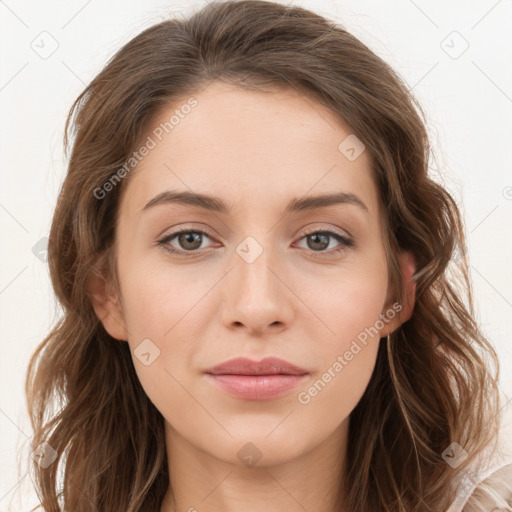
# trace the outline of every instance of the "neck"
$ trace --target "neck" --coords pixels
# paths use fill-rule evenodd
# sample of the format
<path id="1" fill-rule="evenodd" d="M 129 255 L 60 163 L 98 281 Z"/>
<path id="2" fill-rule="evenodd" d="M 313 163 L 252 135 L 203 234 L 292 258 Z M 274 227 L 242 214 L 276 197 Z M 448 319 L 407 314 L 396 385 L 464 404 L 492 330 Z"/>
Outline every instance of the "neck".
<path id="1" fill-rule="evenodd" d="M 348 418 L 328 437 L 312 448 L 291 459 L 279 459 L 279 453 L 261 457 L 254 465 L 245 465 L 236 457 L 232 460 L 221 460 L 187 441 L 166 422 L 166 442 L 170 480 L 170 484 L 161 508 L 161 512 L 234 512 L 243 508 L 244 512 L 283 512 L 301 512 L 312 510 L 319 512 L 343 512 L 344 493 L 342 487 L 348 427 Z M 245 447 L 244 455 L 258 452 L 256 448 L 242 441 L 236 444 Z M 250 464 L 251 459 L 242 459 Z"/>

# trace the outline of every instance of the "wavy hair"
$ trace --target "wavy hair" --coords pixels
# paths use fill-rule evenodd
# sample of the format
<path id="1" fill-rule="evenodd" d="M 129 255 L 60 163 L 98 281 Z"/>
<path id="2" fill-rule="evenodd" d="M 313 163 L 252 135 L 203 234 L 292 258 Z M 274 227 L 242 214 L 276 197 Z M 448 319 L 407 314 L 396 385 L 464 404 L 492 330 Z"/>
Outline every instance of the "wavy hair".
<path id="1" fill-rule="evenodd" d="M 42 510 L 84 512 L 159 512 L 169 482 L 163 418 L 143 390 L 137 378 L 128 344 L 111 338 L 95 314 L 85 287 L 89 276 L 106 270 L 117 287 L 114 240 L 120 195 L 129 175 L 100 200 L 94 193 L 120 169 L 140 143 L 150 120 L 165 106 L 175 104 L 218 79 L 248 89 L 290 88 L 328 108 L 347 124 L 368 150 L 383 212 L 390 287 L 396 300 L 403 304 L 405 295 L 397 254 L 404 249 L 412 252 L 416 262 L 416 300 L 412 317 L 386 339 L 381 339 L 374 372 L 361 400 L 350 415 L 345 477 L 338 485 L 346 490 L 346 511 L 413 512 L 446 510 L 456 494 L 455 482 L 497 434 L 499 423 L 498 358 L 475 321 L 462 218 L 455 200 L 430 173 L 431 155 L 424 112 L 403 80 L 382 59 L 340 25 L 304 8 L 257 0 L 211 3 L 184 19 L 172 18 L 145 29 L 117 52 L 74 102 L 68 115 L 64 137 L 69 164 L 58 198 L 49 235 L 48 261 L 53 290 L 63 310 L 60 319 L 31 356 L 26 377 L 27 404 L 34 433 L 31 447 L 50 446 L 56 453 L 57 461 L 45 468 L 34 462 L 31 467 Z M 468 458 L 454 470 L 441 456 L 454 440 L 468 452 Z"/>

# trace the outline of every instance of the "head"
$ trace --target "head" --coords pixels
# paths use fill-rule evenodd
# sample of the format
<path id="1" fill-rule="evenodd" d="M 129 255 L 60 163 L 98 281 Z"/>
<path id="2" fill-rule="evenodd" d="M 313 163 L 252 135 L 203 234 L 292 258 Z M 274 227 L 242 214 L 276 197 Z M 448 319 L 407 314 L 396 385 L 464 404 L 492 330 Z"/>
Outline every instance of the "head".
<path id="1" fill-rule="evenodd" d="M 241 466 L 239 451 L 249 441 L 261 452 L 261 466 L 293 460 L 331 438 L 347 441 L 341 485 L 349 511 L 377 510 L 443 509 L 451 496 L 454 471 L 441 456 L 454 439 L 464 446 L 472 459 L 493 433 L 480 427 L 496 401 L 495 381 L 483 359 L 486 353 L 496 363 L 495 353 L 474 324 L 460 215 L 452 196 L 429 176 L 429 144 L 420 108 L 401 79 L 367 47 L 342 28 L 305 9 L 258 1 L 213 3 L 186 20 L 167 20 L 144 31 L 121 49 L 74 103 L 68 119 L 69 166 L 52 222 L 48 255 L 54 290 L 64 309 L 63 319 L 34 354 L 26 385 L 38 444 L 45 439 L 60 455 L 69 450 L 64 491 L 67 509 L 84 510 L 83 499 L 107 488 L 107 497 L 127 510 L 157 510 L 169 481 L 164 440 L 175 434 L 213 457 Z M 238 355 L 256 359 L 275 355 L 305 369 L 307 375 L 296 389 L 272 400 L 240 400 L 217 390 L 204 371 Z M 60 415 L 45 423 L 36 420 L 53 388 L 68 400 Z M 52 504 L 56 468 L 39 474 L 47 502 Z M 458 290 L 448 264 L 455 248 L 462 252 Z M 295 413 L 268 435 L 291 409 Z"/>

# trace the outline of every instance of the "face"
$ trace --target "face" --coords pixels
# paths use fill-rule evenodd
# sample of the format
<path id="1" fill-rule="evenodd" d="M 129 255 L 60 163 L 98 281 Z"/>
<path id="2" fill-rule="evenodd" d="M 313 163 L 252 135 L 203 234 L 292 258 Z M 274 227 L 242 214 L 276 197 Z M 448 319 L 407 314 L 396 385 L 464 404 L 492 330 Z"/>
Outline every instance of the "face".
<path id="1" fill-rule="evenodd" d="M 379 340 L 399 325 L 398 307 L 387 301 L 388 281 L 377 189 L 371 177 L 369 152 L 354 144 L 350 129 L 331 112 L 291 90 L 276 90 L 271 93 L 251 92 L 216 82 L 194 96 L 197 103 L 160 141 L 151 130 L 147 132 L 156 142 L 124 185 L 116 234 L 120 295 L 118 303 L 108 300 L 94 306 L 111 336 L 129 343 L 138 377 L 146 393 L 165 418 L 168 431 L 220 460 L 241 464 L 240 449 L 250 441 L 270 464 L 293 459 L 341 432 L 369 382 L 375 363 Z M 205 374 L 208 369 L 239 356 L 258 361 L 267 357 L 277 357 L 305 370 L 301 377 L 246 378 L 235 378 L 230 382 L 239 392 L 223 387 L 221 378 Z M 168 120 L 179 104 L 162 111 L 153 121 L 152 130 Z M 200 202 L 190 199 L 194 195 L 207 195 L 217 199 Z M 332 201 L 310 200 L 320 196 L 330 196 Z M 175 193 L 189 194 L 178 201 Z"/>

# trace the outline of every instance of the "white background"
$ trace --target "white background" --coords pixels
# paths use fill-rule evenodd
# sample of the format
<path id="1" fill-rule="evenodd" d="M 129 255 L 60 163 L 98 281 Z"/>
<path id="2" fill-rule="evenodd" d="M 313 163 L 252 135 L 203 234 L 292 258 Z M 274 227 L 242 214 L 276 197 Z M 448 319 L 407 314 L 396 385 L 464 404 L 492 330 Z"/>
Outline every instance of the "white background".
<path id="1" fill-rule="evenodd" d="M 0 38 L 2 46 L 0 69 L 0 166 L 2 183 L 0 189 L 0 222 L 3 248 L 0 275 L 1 353 L 0 436 L 0 512 L 28 510 L 35 502 L 25 464 L 18 475 L 18 458 L 27 456 L 24 450 L 30 433 L 23 388 L 28 357 L 49 330 L 58 313 L 52 294 L 46 265 L 31 250 L 48 232 L 56 198 L 65 170 L 61 143 L 65 116 L 74 99 L 117 49 L 145 28 L 179 11 L 186 14 L 203 6 L 206 2 L 63 0 L 32 1 L 0 0 Z M 512 151 L 512 0 L 450 1 L 404 0 L 294 1 L 336 20 L 364 42 L 397 70 L 420 100 L 429 118 L 429 130 L 445 185 L 461 204 L 466 223 L 476 307 L 483 332 L 496 344 L 502 365 L 501 389 L 512 397 L 512 356 L 510 319 L 512 315 Z M 59 45 L 51 55 L 40 55 L 53 47 Z"/>

